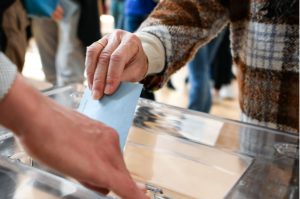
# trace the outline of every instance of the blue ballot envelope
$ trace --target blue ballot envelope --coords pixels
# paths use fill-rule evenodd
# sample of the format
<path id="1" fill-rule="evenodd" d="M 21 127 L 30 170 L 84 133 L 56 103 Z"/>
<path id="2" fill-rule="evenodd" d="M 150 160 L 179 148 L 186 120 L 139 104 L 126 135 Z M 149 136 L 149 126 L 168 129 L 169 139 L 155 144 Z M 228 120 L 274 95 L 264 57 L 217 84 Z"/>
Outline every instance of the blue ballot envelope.
<path id="1" fill-rule="evenodd" d="M 101 122 L 115 129 L 119 134 L 121 150 L 125 145 L 129 130 L 131 126 L 134 116 L 135 110 L 142 88 L 141 84 L 134 83 L 122 82 L 117 90 L 114 94 L 110 96 L 106 95 L 100 100 L 93 100 L 91 95 L 91 91 L 87 88 L 84 93 L 79 106 L 78 111 L 87 116 L 93 119 Z"/>

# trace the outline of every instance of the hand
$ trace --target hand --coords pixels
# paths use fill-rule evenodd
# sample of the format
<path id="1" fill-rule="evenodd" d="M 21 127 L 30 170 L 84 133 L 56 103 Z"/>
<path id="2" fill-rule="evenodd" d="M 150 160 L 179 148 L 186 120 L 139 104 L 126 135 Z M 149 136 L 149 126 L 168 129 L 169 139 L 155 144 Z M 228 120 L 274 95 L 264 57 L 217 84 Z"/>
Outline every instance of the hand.
<path id="1" fill-rule="evenodd" d="M 58 22 L 58 21 L 62 20 L 64 16 L 64 12 L 63 8 L 59 5 L 57 5 L 57 6 L 53 13 L 52 12 L 52 16 L 51 16 L 53 20 Z"/>
<path id="2" fill-rule="evenodd" d="M 18 76 L 11 90 L 4 100 L 0 102 L 0 123 L 14 131 L 17 135 L 25 149 L 33 158 L 64 174 L 72 177 L 88 187 L 100 192 L 105 193 L 111 190 L 123 198 L 128 199 L 134 199 L 147 198 L 142 190 L 137 187 L 126 168 L 119 145 L 118 135 L 115 130 L 103 124 L 88 118 L 75 111 L 64 108 L 57 104 L 53 101 L 37 92 L 26 84 L 22 78 Z"/>
<path id="3" fill-rule="evenodd" d="M 142 80 L 146 75 L 148 68 L 148 62 L 147 57 L 143 50 L 141 42 L 137 36 L 128 32 L 120 30 L 117 30 L 112 33 L 104 37 L 87 48 L 86 63 L 85 61 L 88 84 L 89 87 L 92 91 L 93 99 L 100 99 L 105 94 L 109 95 L 114 93 L 117 89 L 121 81 L 137 82 Z"/>

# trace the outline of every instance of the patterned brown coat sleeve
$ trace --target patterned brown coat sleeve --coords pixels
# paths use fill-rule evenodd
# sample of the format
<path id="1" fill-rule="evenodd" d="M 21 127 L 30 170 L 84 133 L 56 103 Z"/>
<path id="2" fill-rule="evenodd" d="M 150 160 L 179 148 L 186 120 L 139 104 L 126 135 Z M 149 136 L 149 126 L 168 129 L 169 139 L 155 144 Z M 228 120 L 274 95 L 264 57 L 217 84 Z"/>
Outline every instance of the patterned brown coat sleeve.
<path id="1" fill-rule="evenodd" d="M 158 5 L 145 22 L 143 23 L 138 31 L 150 33 L 158 38 L 162 43 L 165 49 L 166 61 L 164 69 L 161 73 L 147 77 L 143 82 L 145 86 L 145 88 L 153 90 L 160 88 L 167 80 L 169 76 L 186 64 L 193 56 L 196 53 L 197 49 L 205 44 L 217 35 L 229 21 L 229 11 L 216 0 L 163 0 Z"/>

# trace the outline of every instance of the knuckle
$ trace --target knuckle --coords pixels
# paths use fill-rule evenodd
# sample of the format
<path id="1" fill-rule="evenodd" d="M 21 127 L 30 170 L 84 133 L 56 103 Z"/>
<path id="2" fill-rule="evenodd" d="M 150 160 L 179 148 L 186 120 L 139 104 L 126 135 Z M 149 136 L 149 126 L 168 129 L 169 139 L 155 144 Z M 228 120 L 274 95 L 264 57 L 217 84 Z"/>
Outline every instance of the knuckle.
<path id="1" fill-rule="evenodd" d="M 138 44 L 139 43 L 139 39 L 136 35 L 131 33 L 128 37 L 128 39 L 131 43 Z"/>
<path id="2" fill-rule="evenodd" d="M 137 36 L 134 34 L 130 34 L 130 36 L 129 36 L 131 40 L 136 41 L 138 41 L 139 40 Z"/>
<path id="3" fill-rule="evenodd" d="M 109 51 L 105 50 L 102 52 L 101 53 L 99 57 L 99 61 L 104 60 L 109 60 L 111 56 L 111 53 Z"/>
<path id="4" fill-rule="evenodd" d="M 112 143 L 117 144 L 119 143 L 119 136 L 117 132 L 115 132 L 117 131 L 111 128 L 108 128 L 107 131 L 107 135 L 109 135 L 109 138 Z"/>
<path id="5" fill-rule="evenodd" d="M 102 76 L 95 74 L 94 78 L 93 79 L 93 88 L 98 90 L 101 91 L 103 90 L 105 85 L 103 84 L 105 84 L 105 80 Z"/>
<path id="6" fill-rule="evenodd" d="M 133 34 L 129 36 L 128 35 L 126 43 L 127 46 L 130 50 L 135 52 L 139 50 L 137 49 L 140 49 L 141 43 L 139 39 L 136 35 Z"/>
<path id="7" fill-rule="evenodd" d="M 119 77 L 110 75 L 108 77 L 107 75 L 106 83 L 112 85 L 114 85 L 118 83 L 119 79 Z"/>
<path id="8" fill-rule="evenodd" d="M 119 54 L 115 53 L 111 55 L 111 58 L 110 58 L 112 62 L 117 62 L 118 63 L 122 61 L 122 56 Z"/>
<path id="9" fill-rule="evenodd" d="M 100 92 L 103 92 L 104 88 L 104 84 L 102 83 L 97 82 L 99 83 L 96 82 L 96 84 L 94 81 L 93 86 L 93 90 L 96 90 Z"/>
<path id="10" fill-rule="evenodd" d="M 92 54 L 96 51 L 96 50 L 95 46 L 91 45 L 89 46 L 88 46 L 86 51 L 87 53 L 87 55 Z"/>
<path id="11" fill-rule="evenodd" d="M 94 83 L 99 86 L 105 83 L 104 82 L 103 80 L 105 80 L 98 75 L 95 75 L 94 79 L 93 80 Z"/>
<path id="12" fill-rule="evenodd" d="M 88 61 L 92 59 L 96 56 L 97 56 L 97 51 L 96 47 L 87 47 L 86 54 L 86 61 Z"/>
<path id="13" fill-rule="evenodd" d="M 86 70 L 86 74 L 87 76 L 91 76 L 95 73 L 94 72 L 90 67 L 87 67 Z"/>
<path id="14" fill-rule="evenodd" d="M 114 33 L 116 36 L 121 36 L 123 34 L 123 30 L 119 29 L 116 29 Z"/>
<path id="15" fill-rule="evenodd" d="M 105 51 L 101 53 L 98 58 L 98 63 L 101 65 L 107 65 L 108 64 L 111 57 L 111 54 L 107 51 Z"/>
<path id="16" fill-rule="evenodd" d="M 95 85 L 96 88 L 100 88 L 104 87 L 104 79 L 101 75 L 97 75 L 97 73 L 94 77 L 93 81 Z"/>

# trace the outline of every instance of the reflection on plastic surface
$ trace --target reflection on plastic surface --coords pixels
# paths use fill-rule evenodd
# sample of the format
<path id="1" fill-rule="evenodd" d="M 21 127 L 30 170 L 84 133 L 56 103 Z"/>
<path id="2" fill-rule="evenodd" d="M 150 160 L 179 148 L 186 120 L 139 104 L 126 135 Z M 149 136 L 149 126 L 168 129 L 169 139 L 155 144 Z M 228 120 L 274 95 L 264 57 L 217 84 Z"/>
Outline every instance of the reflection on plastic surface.
<path id="1" fill-rule="evenodd" d="M 174 198 L 209 198 L 211 199 L 224 198 L 250 165 L 253 158 L 229 153 L 207 146 L 189 142 L 175 137 L 157 134 L 149 133 L 140 129 L 132 128 L 128 140 L 125 150 L 125 157 L 126 163 L 130 171 L 137 180 L 151 183 L 162 188 L 167 196 Z"/>
<path id="2" fill-rule="evenodd" d="M 186 113 L 168 108 L 161 110 L 164 106 L 160 104 L 152 103 L 149 101 L 143 100 L 143 104 L 141 107 L 141 101 L 137 109 L 134 125 L 138 127 L 146 129 L 152 132 L 159 132 L 161 131 L 165 133 L 171 134 L 174 136 L 212 146 L 214 146 L 219 136 L 221 128 L 223 127 L 224 122 L 210 119 L 204 117 L 200 119 L 198 115 L 186 114 Z"/>
<path id="3" fill-rule="evenodd" d="M 278 154 L 289 157 L 297 159 L 299 159 L 299 146 L 296 144 L 292 144 L 280 142 L 281 143 L 276 143 L 275 142 L 274 147 L 278 153 Z"/>
<path id="4" fill-rule="evenodd" d="M 56 199 L 60 198 L 69 199 L 104 199 L 109 197 L 104 197 L 90 191 L 83 187 L 79 185 L 53 175 L 16 163 L 0 157 L 0 198 L 7 199 Z"/>
<path id="5" fill-rule="evenodd" d="M 147 183 L 146 182 L 145 186 L 148 191 L 149 193 L 150 191 L 151 197 L 153 199 L 172 199 L 171 197 L 164 195 L 164 193 L 162 189 L 155 186 L 151 184 Z"/>
<path id="6" fill-rule="evenodd" d="M 221 148 L 225 151 L 241 155 L 240 158 L 247 157 L 252 157 L 254 161 L 226 196 L 226 198 L 295 198 L 298 192 L 298 183 L 299 181 L 297 172 L 299 163 L 297 159 L 286 154 L 282 154 L 278 157 L 274 144 L 283 140 L 291 146 L 298 145 L 298 135 L 294 135 L 260 127 L 213 117 L 207 115 L 170 106 L 151 102 L 146 100 L 141 100 L 137 109 L 134 126 L 131 130 L 125 153 L 126 161 L 136 179 L 148 181 L 156 185 L 161 185 L 163 189 L 168 191 L 163 183 L 173 184 L 178 181 L 184 183 L 198 174 L 190 169 L 185 170 L 181 169 L 177 172 L 173 173 L 174 169 L 180 167 L 179 161 L 172 165 L 159 175 L 154 175 L 154 177 L 161 177 L 156 182 L 152 182 L 153 178 L 153 174 L 164 166 L 153 166 L 156 165 L 167 165 L 171 162 L 163 158 L 159 159 L 159 156 L 173 156 L 177 158 L 192 160 L 207 159 L 201 163 L 209 163 L 209 157 L 215 160 L 224 157 L 224 155 L 208 154 L 204 154 L 203 146 L 196 143 L 202 143 L 207 144 L 206 139 L 200 136 L 199 137 L 185 136 L 188 134 L 194 134 L 204 128 L 200 126 L 203 125 L 208 129 L 219 130 L 218 136 L 214 145 L 215 149 Z M 203 192 L 208 190 L 209 186 L 199 186 L 199 183 L 189 183 L 192 190 L 188 191 L 177 184 L 174 188 L 170 189 L 172 193 L 176 193 L 176 198 L 204 198 L 202 197 L 195 197 L 195 194 L 199 194 L 203 196 Z M 187 149 L 179 146 L 182 144 L 175 144 L 170 148 L 165 140 L 171 140 L 176 141 L 184 143 L 190 147 L 195 146 L 199 146 L 201 152 L 194 153 Z M 138 157 L 142 150 L 149 151 L 150 156 L 144 160 L 144 166 L 138 165 L 142 163 L 133 161 Z M 193 196 L 181 195 L 177 191 L 183 189 L 189 193 L 197 190 Z M 224 159 L 222 166 L 226 167 L 231 162 Z M 210 192 L 217 193 L 215 186 L 211 186 Z M 184 129 L 185 133 L 181 133 L 182 126 L 188 127 Z M 140 172 L 140 167 L 147 171 Z M 215 178 L 222 177 L 214 172 L 211 173 L 218 175 Z M 223 124 L 221 128 L 218 126 L 221 122 Z M 218 127 L 214 129 L 214 124 Z M 135 153 L 138 149 L 139 153 Z M 192 165 L 187 163 L 188 166 Z"/>

